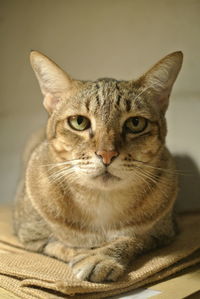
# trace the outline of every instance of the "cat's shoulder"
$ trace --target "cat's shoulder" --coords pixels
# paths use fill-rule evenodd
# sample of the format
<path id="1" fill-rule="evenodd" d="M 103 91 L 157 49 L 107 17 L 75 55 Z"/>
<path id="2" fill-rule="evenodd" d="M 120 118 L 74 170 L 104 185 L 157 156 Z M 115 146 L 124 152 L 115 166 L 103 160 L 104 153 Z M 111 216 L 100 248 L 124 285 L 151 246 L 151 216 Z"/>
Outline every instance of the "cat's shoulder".
<path id="1" fill-rule="evenodd" d="M 31 155 L 37 146 L 43 142 L 46 138 L 46 130 L 44 126 L 33 133 L 28 140 L 26 144 L 23 156 L 23 161 L 25 165 L 28 161 Z"/>

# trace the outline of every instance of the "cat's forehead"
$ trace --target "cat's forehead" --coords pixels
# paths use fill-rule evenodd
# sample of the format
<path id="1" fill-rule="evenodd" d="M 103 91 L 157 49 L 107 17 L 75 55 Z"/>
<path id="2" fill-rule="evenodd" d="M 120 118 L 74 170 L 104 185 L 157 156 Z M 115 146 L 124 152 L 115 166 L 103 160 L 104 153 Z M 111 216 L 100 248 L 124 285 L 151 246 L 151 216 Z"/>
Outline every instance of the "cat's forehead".
<path id="1" fill-rule="evenodd" d="M 151 107 L 146 100 L 144 93 L 142 96 L 142 89 L 136 84 L 132 81 L 119 81 L 115 79 L 109 78 L 102 78 L 95 81 L 90 81 L 84 82 L 83 86 L 78 91 L 69 101 L 67 106 L 70 107 L 71 112 L 78 114 L 85 113 L 93 114 L 97 117 L 98 116 L 105 121 L 119 117 L 123 114 L 128 114 L 132 113 L 137 115 L 137 114 L 145 116 L 146 113 L 151 116 L 153 112 Z"/>
<path id="2" fill-rule="evenodd" d="M 99 109 L 103 109 L 109 105 L 113 109 L 120 109 L 120 110 L 124 108 L 128 113 L 131 108 L 131 102 L 137 106 L 141 106 L 138 102 L 134 103 L 134 99 L 137 94 L 137 88 L 132 87 L 129 81 L 119 81 L 115 79 L 109 78 L 101 78 L 95 81 L 85 82 L 84 86 L 78 92 L 76 96 L 76 101 L 78 105 L 78 103 L 87 105 L 88 108 L 95 109 L 95 105 Z M 90 108 L 90 104 L 92 104 L 91 106 Z"/>

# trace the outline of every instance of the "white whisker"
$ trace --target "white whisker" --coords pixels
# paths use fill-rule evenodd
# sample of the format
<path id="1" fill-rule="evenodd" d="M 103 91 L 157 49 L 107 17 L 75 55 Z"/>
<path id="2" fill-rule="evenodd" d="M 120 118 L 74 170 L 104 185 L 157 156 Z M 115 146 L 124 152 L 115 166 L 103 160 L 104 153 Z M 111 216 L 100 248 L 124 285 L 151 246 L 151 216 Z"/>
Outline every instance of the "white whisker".
<path id="1" fill-rule="evenodd" d="M 52 183 L 56 183 L 60 185 L 63 185 L 61 184 L 65 181 L 68 181 L 69 183 L 71 174 L 75 173 L 74 172 L 72 169 L 70 172 L 63 172 L 59 174 L 58 174 L 55 176 L 51 176 L 50 179 Z"/>
<path id="2" fill-rule="evenodd" d="M 153 169 L 162 171 L 167 173 L 174 174 L 182 175 L 187 174 L 179 170 L 175 169 L 168 169 L 160 167 L 158 167 L 148 164 L 148 163 L 136 160 L 134 160 L 134 165 L 136 161 L 136 163 L 138 163 L 143 164 L 145 167 Z"/>
<path id="3" fill-rule="evenodd" d="M 154 183 L 158 184 L 156 183 L 158 183 L 159 176 L 154 174 L 150 172 L 145 171 L 143 168 L 139 167 L 137 167 L 143 175 Z M 165 184 L 167 182 L 162 182 L 167 186 L 167 184 Z"/>
<path id="4" fill-rule="evenodd" d="M 43 164 L 39 166 L 43 167 L 41 166 L 51 167 L 53 169 L 55 167 L 56 167 L 64 165 L 76 165 L 78 163 L 84 161 L 80 159 L 72 159 L 74 160 L 70 160 L 62 162 L 53 163 L 47 164 Z"/>
<path id="5" fill-rule="evenodd" d="M 140 171 L 140 175 L 145 178 L 148 179 L 153 183 L 154 183 L 161 193 L 165 196 L 168 194 L 165 192 L 164 191 L 162 187 L 161 189 L 160 183 L 152 178 L 153 177 L 148 176 L 145 174 L 141 172 L 141 169 Z M 169 187 L 170 185 L 169 186 L 165 186 L 165 187 Z"/>
<path id="6" fill-rule="evenodd" d="M 140 179 L 136 182 L 141 183 L 142 180 L 143 182 L 147 187 L 150 191 L 151 190 L 150 186 L 151 187 L 147 180 L 146 180 L 142 177 L 140 173 L 134 172 L 134 176 L 135 175 Z M 147 190 L 145 189 L 141 190 L 146 192 L 144 193 L 147 193 Z"/>
<path id="7" fill-rule="evenodd" d="M 53 172 L 49 175 L 51 176 L 65 172 L 67 173 L 68 172 L 73 168 L 75 167 L 73 166 L 71 166 L 67 168 L 65 167 L 56 171 Z"/>
<path id="8" fill-rule="evenodd" d="M 151 88 L 155 85 L 157 84 L 153 84 L 143 89 L 134 99 L 134 101 L 146 91 Z"/>

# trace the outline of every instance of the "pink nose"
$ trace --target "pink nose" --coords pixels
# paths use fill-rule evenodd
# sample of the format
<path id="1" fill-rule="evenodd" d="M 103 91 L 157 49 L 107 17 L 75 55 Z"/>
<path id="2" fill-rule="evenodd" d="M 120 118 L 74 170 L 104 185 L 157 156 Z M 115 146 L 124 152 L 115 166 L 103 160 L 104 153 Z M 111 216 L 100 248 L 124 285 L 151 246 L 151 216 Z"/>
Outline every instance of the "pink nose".
<path id="1" fill-rule="evenodd" d="M 101 157 L 103 162 L 105 165 L 109 165 L 113 159 L 114 158 L 118 156 L 118 152 L 114 151 L 107 151 L 101 150 L 103 151 L 98 151 L 96 152 L 97 156 L 100 156 Z"/>

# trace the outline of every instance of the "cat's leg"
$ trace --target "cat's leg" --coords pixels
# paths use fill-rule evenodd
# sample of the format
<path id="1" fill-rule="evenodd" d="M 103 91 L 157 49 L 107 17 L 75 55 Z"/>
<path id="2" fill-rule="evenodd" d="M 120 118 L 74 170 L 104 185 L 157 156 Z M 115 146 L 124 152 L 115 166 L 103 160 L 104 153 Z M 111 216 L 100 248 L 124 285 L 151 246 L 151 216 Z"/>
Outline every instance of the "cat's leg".
<path id="1" fill-rule="evenodd" d="M 103 246 L 95 249 L 75 248 L 70 248 L 66 246 L 60 241 L 56 239 L 50 239 L 44 248 L 43 253 L 45 254 L 67 262 L 71 266 L 72 270 L 76 277 L 82 280 L 88 280 L 94 282 L 111 281 L 115 281 L 122 275 L 123 275 L 130 263 L 137 255 L 150 249 L 165 245 L 171 241 L 175 234 L 171 215 L 168 215 L 160 221 L 149 231 L 147 233 L 140 236 L 128 237 L 122 237 Z"/>
<path id="2" fill-rule="evenodd" d="M 45 222 L 42 218 L 36 211 L 33 207 L 29 199 L 29 198 L 25 192 L 24 183 L 22 180 L 19 185 L 15 201 L 15 207 L 13 213 L 13 232 L 17 235 L 19 239 L 26 249 L 31 251 L 38 252 L 42 252 L 43 248 L 47 243 L 51 232 L 49 228 Z"/>
<path id="3" fill-rule="evenodd" d="M 113 281 L 117 280 L 119 276 L 121 276 L 124 272 L 125 268 L 122 264 L 118 263 L 117 259 L 113 256 L 108 254 L 102 250 L 106 248 L 89 249 L 80 248 L 70 248 L 66 246 L 58 240 L 52 240 L 44 247 L 43 252 L 45 254 L 51 256 L 69 263 L 76 277 L 82 280 L 90 280 L 95 282 L 108 281 Z"/>
<path id="4" fill-rule="evenodd" d="M 134 257 L 140 252 L 143 245 L 141 241 L 126 237 L 128 238 L 121 238 L 106 245 L 102 247 L 85 252 L 87 253 L 78 254 L 72 258 L 69 264 L 71 267 L 76 277 L 82 280 L 88 280 L 94 282 L 112 281 L 116 281 L 119 277 L 123 275 L 133 257 Z"/>
<path id="5" fill-rule="evenodd" d="M 61 241 L 54 239 L 50 239 L 46 245 L 43 249 L 43 253 L 49 256 L 55 257 L 56 258 L 65 262 L 69 262 L 76 257 L 82 254 L 88 254 L 92 251 L 91 250 L 85 249 L 68 247 L 64 245 Z"/>
<path id="6" fill-rule="evenodd" d="M 146 248 L 150 246 L 148 238 L 140 239 L 126 237 L 122 237 L 99 248 L 92 249 L 78 248 L 70 248 L 66 246 L 61 242 L 55 239 L 49 240 L 48 244 L 44 247 L 43 252 L 45 254 L 56 258 L 63 261 L 67 262 L 72 269 L 73 272 L 78 279 L 92 281 L 92 282 L 115 281 L 121 276 L 123 275 L 129 264 L 132 259 L 146 247 Z"/>
<path id="7" fill-rule="evenodd" d="M 147 233 L 140 236 L 131 238 L 127 237 L 123 237 L 111 242 L 100 248 L 95 249 L 87 252 L 78 254 L 71 259 L 70 264 L 74 273 L 79 279 L 92 281 L 93 282 L 112 281 L 116 281 L 125 271 L 129 265 L 132 260 L 138 255 L 156 247 L 168 244 L 174 238 L 175 234 L 174 227 L 171 215 L 168 215 L 158 222 L 156 226 L 152 228 L 152 230 Z"/>

